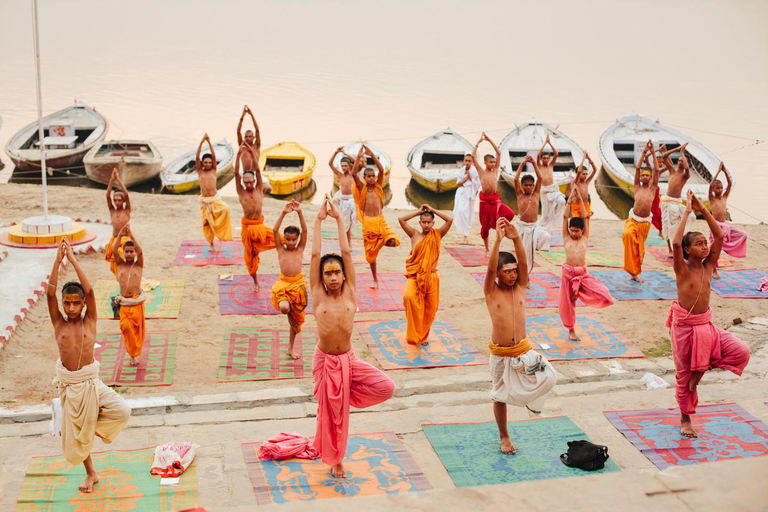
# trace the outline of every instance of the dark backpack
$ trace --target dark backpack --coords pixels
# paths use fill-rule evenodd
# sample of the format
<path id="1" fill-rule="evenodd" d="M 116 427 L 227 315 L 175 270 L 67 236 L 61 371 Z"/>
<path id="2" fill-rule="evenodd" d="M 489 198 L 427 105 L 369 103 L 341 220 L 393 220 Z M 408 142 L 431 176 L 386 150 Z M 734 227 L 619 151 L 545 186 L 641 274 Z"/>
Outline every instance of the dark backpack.
<path id="1" fill-rule="evenodd" d="M 574 467 L 589 471 L 603 469 L 605 461 L 609 458 L 607 446 L 597 445 L 585 440 L 568 441 L 568 451 L 560 456 L 561 461 L 566 465 L 570 467 Z"/>

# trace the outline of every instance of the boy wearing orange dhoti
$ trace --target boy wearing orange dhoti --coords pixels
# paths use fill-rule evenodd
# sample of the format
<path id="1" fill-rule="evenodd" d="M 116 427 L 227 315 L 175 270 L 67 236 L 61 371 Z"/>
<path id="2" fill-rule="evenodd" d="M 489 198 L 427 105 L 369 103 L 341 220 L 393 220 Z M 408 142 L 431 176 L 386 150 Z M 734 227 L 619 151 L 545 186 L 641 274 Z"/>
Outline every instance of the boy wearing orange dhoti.
<path id="1" fill-rule="evenodd" d="M 257 274 L 260 263 L 260 253 L 275 248 L 274 230 L 264 224 L 264 217 L 262 212 L 264 193 L 263 178 L 258 166 L 258 155 L 259 147 L 245 142 L 240 146 L 235 164 L 235 178 L 237 194 L 243 210 L 243 216 L 241 220 L 241 239 L 244 249 L 244 257 L 247 269 L 254 282 L 253 291 L 260 291 Z M 241 160 L 246 165 L 245 155 L 249 156 L 248 162 L 255 162 L 253 171 L 246 170 L 240 175 Z"/>
<path id="2" fill-rule="evenodd" d="M 576 170 L 576 178 L 571 188 L 577 188 L 582 201 L 574 201 L 570 197 L 571 213 L 572 217 L 579 217 L 588 218 L 593 215 L 589 198 L 589 187 L 597 172 L 597 168 L 588 153 L 585 150 L 582 160 Z M 592 170 L 590 174 L 589 170 L 590 165 Z M 588 161 L 589 165 L 585 165 Z"/>
<path id="3" fill-rule="evenodd" d="M 362 224 L 362 233 L 366 260 L 370 266 L 373 282 L 371 288 L 378 289 L 377 264 L 377 256 L 382 247 L 396 247 L 400 245 L 398 237 L 388 225 L 382 212 L 384 204 L 383 199 L 384 195 L 382 186 L 384 177 L 384 169 L 374 152 L 362 144 L 352 171 L 355 186 L 353 192 L 357 206 L 358 216 Z M 373 169 L 365 168 L 364 173 L 365 183 L 359 178 L 358 173 L 366 161 L 365 155 L 370 156 L 378 170 L 378 175 Z"/>
<path id="4" fill-rule="evenodd" d="M 652 217 L 651 211 L 659 178 L 659 167 L 652 141 L 648 140 L 642 154 L 637 163 L 634 182 L 634 204 L 624 225 L 622 236 L 624 247 L 624 270 L 631 275 L 631 280 L 642 283 L 643 279 L 639 277 L 642 271 L 642 264 L 645 254 L 645 243 L 650 230 Z M 646 158 L 650 159 L 650 164 L 646 164 Z"/>
<path id="5" fill-rule="evenodd" d="M 534 350 L 526 332 L 525 307 L 526 291 L 528 284 L 528 268 L 521 238 L 515 226 L 505 219 L 499 218 L 496 227 L 496 239 L 490 255 L 484 283 L 484 294 L 492 325 L 489 364 L 493 381 L 493 387 L 490 395 L 493 402 L 493 412 L 500 435 L 501 451 L 506 454 L 516 454 L 516 449 L 510 438 L 507 426 L 507 404 L 527 408 L 534 416 L 542 411 L 545 396 L 556 383 L 557 377 L 555 370 L 545 357 Z M 500 251 L 501 239 L 505 237 L 513 239 L 517 260 L 512 253 Z"/>
<path id="6" fill-rule="evenodd" d="M 322 461 L 331 467 L 331 475 L 336 478 L 347 477 L 342 462 L 346 452 L 349 427 L 349 406 L 363 408 L 378 404 L 390 398 L 394 391 L 394 382 L 381 371 L 355 357 L 351 342 L 354 318 L 357 307 L 354 264 L 352 260 L 351 247 L 345 233 L 346 229 L 339 212 L 332 203 L 331 199 L 327 194 L 314 225 L 310 275 L 310 285 L 318 336 L 318 343 L 314 353 L 312 373 L 315 382 L 314 393 L 317 404 L 316 434 L 312 445 L 320 453 Z M 329 216 L 335 220 L 338 230 L 341 255 L 331 253 L 321 256 L 322 242 L 322 220 Z"/>
<path id="7" fill-rule="evenodd" d="M 590 218 L 572 216 L 569 222 L 567 210 L 564 210 L 562 231 L 564 243 L 565 261 L 562 266 L 562 274 L 558 297 L 558 305 L 560 316 L 564 326 L 569 330 L 569 339 L 573 341 L 579 341 L 574 329 L 576 321 L 575 306 L 579 298 L 587 305 L 599 309 L 612 305 L 613 301 L 607 288 L 601 281 L 589 274 L 586 264 L 586 255 L 588 248 L 589 228 Z M 590 211 L 585 206 L 581 192 L 582 188 L 574 186 L 568 199 L 569 204 L 580 203 L 579 212 Z"/>
<path id="8" fill-rule="evenodd" d="M 722 230 L 724 235 L 722 249 L 727 254 L 733 257 L 740 258 L 745 258 L 747 254 L 747 236 L 745 232 L 733 226 L 727 219 L 727 202 L 732 186 L 732 180 L 729 171 L 726 170 L 723 163 L 721 162 L 718 170 L 710 183 L 709 192 L 710 209 L 713 216 Z M 722 171 L 727 181 L 727 188 L 723 192 L 723 185 L 721 181 L 716 178 Z M 714 278 L 719 279 L 718 269 L 716 265 L 713 274 Z M 710 233 L 710 245 L 713 241 L 713 235 Z"/>
<path id="9" fill-rule="evenodd" d="M 400 217 L 399 222 L 402 228 L 411 241 L 412 249 L 406 261 L 406 284 L 403 298 L 407 323 L 406 340 L 410 345 L 428 345 L 428 337 L 439 305 L 439 276 L 437 270 L 442 239 L 451 227 L 453 221 L 452 217 L 433 209 L 428 205 L 422 205 L 417 211 Z M 408 225 L 408 221 L 418 216 L 420 231 Z M 439 216 L 444 222 L 440 229 L 434 229 L 435 215 Z"/>
<path id="10" fill-rule="evenodd" d="M 120 287 L 120 294 L 115 298 L 120 307 L 119 316 L 120 320 L 119 324 L 126 350 L 130 358 L 130 365 L 138 365 L 145 336 L 145 307 L 146 295 L 141 286 L 143 270 L 143 252 L 131 231 L 130 224 L 126 224 L 121 231 L 121 235 L 126 235 L 129 239 L 121 248 L 122 255 L 119 259 L 117 269 L 117 276 Z M 118 254 L 118 244 L 116 240 L 113 249 Z"/>
<path id="11" fill-rule="evenodd" d="M 206 133 L 200 143 L 196 155 L 196 168 L 199 179 L 201 193 L 200 202 L 201 218 L 204 237 L 209 242 L 212 251 L 214 247 L 214 239 L 217 238 L 222 241 L 232 241 L 232 228 L 230 218 L 230 208 L 219 196 L 217 190 L 217 165 L 214 147 Z M 203 145 L 207 142 L 210 152 L 201 156 Z"/>
<path id="12" fill-rule="evenodd" d="M 295 351 L 294 346 L 296 336 L 300 331 L 305 319 L 305 310 L 308 304 L 306 285 L 302 268 L 302 258 L 307 239 L 307 226 L 300 205 L 297 201 L 293 200 L 286 205 L 276 221 L 273 231 L 279 233 L 281 224 L 286 214 L 295 211 L 298 215 L 301 228 L 294 226 L 285 227 L 283 241 L 276 246 L 280 269 L 279 280 L 275 282 L 272 288 L 272 305 L 283 314 L 287 315 L 290 328 L 288 353 L 294 360 L 300 358 L 300 354 Z"/>
<path id="13" fill-rule="evenodd" d="M 61 404 L 61 428 L 62 446 L 65 458 L 72 465 L 84 464 L 86 474 L 85 482 L 78 487 L 81 492 L 90 493 L 99 480 L 90 455 L 96 435 L 106 443 L 111 443 L 128 422 L 132 410 L 121 397 L 99 379 L 99 362 L 94 359 L 94 347 L 97 329 L 97 306 L 93 288 L 76 259 L 67 239 L 63 238 L 59 247 L 47 287 L 47 303 L 59 352 L 54 383 L 58 387 Z M 62 303 L 64 314 L 60 311 L 56 296 L 59 269 L 65 257 L 69 260 L 76 272 L 80 282 L 68 282 L 62 288 Z"/>
<path id="14" fill-rule="evenodd" d="M 120 179 L 118 169 L 114 168 L 107 187 L 107 203 L 110 215 L 112 227 L 112 235 L 106 247 L 105 256 L 105 260 L 110 262 L 110 270 L 117 278 L 117 264 L 115 255 L 112 249 L 117 236 L 123 226 L 130 221 L 131 209 L 131 205 L 127 189 Z M 121 189 L 112 193 L 113 185 L 115 180 Z M 124 243 L 128 239 L 121 239 L 120 246 Z"/>
<path id="15" fill-rule="evenodd" d="M 481 189 L 479 196 L 479 218 L 481 226 L 481 237 L 485 245 L 486 255 L 490 254 L 488 238 L 490 230 L 495 228 L 497 220 L 502 217 L 511 220 L 515 217 L 515 213 L 499 199 L 497 188 L 499 177 L 500 150 L 492 140 L 483 132 L 480 138 L 474 147 L 471 156 L 472 162 L 479 174 Z M 484 157 L 485 168 L 476 159 L 478 147 L 483 141 L 487 141 L 495 151 L 495 156 L 487 153 Z"/>
<path id="16" fill-rule="evenodd" d="M 698 401 L 697 387 L 705 371 L 714 368 L 722 368 L 741 375 L 749 360 L 749 347 L 734 335 L 712 323 L 713 314 L 710 303 L 712 273 L 719 258 L 723 240 L 723 232 L 715 218 L 709 213 L 699 199 L 689 189 L 686 208 L 673 240 L 674 268 L 679 299 L 673 303 L 667 320 L 676 372 L 676 397 L 681 413 L 681 434 L 687 437 L 698 437 L 690 418 L 695 412 Z M 694 209 L 703 215 L 713 235 L 712 248 L 707 247 L 707 239 L 702 233 L 693 231 L 685 233 L 685 224 Z"/>

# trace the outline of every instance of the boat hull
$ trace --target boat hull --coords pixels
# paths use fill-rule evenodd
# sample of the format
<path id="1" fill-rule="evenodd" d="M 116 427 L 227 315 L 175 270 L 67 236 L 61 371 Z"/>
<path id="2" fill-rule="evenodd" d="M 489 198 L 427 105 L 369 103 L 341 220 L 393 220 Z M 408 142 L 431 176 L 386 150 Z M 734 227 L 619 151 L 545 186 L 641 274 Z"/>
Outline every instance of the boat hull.
<path id="1" fill-rule="evenodd" d="M 312 184 L 312 176 L 316 166 L 316 158 L 312 153 L 298 143 L 292 142 L 282 142 L 262 150 L 259 160 L 259 165 L 262 170 L 263 177 L 268 180 L 272 189 L 270 196 L 282 197 L 301 192 Z M 288 161 L 302 161 L 300 170 L 290 171 L 270 170 L 268 163 L 269 159 Z M 278 165 L 277 169 L 282 168 Z"/>
<path id="2" fill-rule="evenodd" d="M 78 148 L 78 151 L 58 156 L 50 156 L 46 155 L 46 167 L 51 169 L 64 170 L 83 166 L 83 159 L 92 146 L 85 148 Z M 9 156 L 18 170 L 23 171 L 28 171 L 41 170 L 41 162 L 40 158 L 32 159 L 21 158 Z M 101 142 L 104 138 L 102 137 L 97 143 Z M 50 153 L 49 149 L 46 153 Z"/>
<path id="3" fill-rule="evenodd" d="M 99 163 L 86 163 L 85 167 L 87 177 L 92 181 L 106 185 L 109 183 L 113 168 L 117 168 L 121 180 L 127 188 L 140 184 L 155 178 L 159 175 L 162 169 L 162 162 L 132 162 L 124 160 L 118 161 L 107 161 Z"/>
<path id="4" fill-rule="evenodd" d="M 411 169 L 410 170 L 413 181 L 424 188 L 432 192 L 441 194 L 454 191 L 457 187 L 457 178 L 442 180 L 439 179 L 435 180 L 428 179 Z"/>
<path id="5" fill-rule="evenodd" d="M 200 188 L 199 179 L 195 165 L 196 149 L 183 154 L 170 162 L 160 174 L 164 190 L 177 194 L 189 194 L 198 192 Z M 227 141 L 223 140 L 213 144 L 217 162 L 217 190 L 227 184 L 234 176 L 234 167 L 235 155 L 233 147 Z M 211 151 L 204 148 L 205 153 Z"/>

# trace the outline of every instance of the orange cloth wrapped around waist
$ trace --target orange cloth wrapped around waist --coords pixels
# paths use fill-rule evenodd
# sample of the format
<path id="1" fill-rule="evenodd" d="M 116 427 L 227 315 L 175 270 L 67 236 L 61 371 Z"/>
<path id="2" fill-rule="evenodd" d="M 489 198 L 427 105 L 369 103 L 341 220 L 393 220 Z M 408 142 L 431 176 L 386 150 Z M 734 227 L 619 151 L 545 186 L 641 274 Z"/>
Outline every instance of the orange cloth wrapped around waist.
<path id="1" fill-rule="evenodd" d="M 272 288 L 272 303 L 276 310 L 280 310 L 279 303 L 283 301 L 289 302 L 291 308 L 289 313 L 295 324 L 296 333 L 301 332 L 301 327 L 305 320 L 305 311 L 308 301 L 304 272 L 300 272 L 298 275 L 289 277 L 281 273 L 279 280 L 275 282 Z"/>
<path id="2" fill-rule="evenodd" d="M 410 278 L 415 278 L 419 289 L 423 293 L 425 293 L 430 282 L 430 274 L 436 271 L 440 255 L 441 241 L 441 232 L 437 229 L 432 229 L 429 234 L 425 235 L 413 248 L 406 261 L 406 270 L 405 277 Z"/>
<path id="3" fill-rule="evenodd" d="M 513 346 L 500 346 L 491 341 L 488 346 L 492 355 L 503 357 L 519 357 L 532 349 L 533 347 L 529 338 L 527 336 Z"/>
<path id="4" fill-rule="evenodd" d="M 127 352 L 131 357 L 139 357 L 141 353 L 143 343 L 145 336 L 145 304 L 142 302 L 135 305 L 120 305 L 120 319 L 119 324 Z M 130 298 L 138 299 L 141 295 L 135 294 Z"/>
<path id="5" fill-rule="evenodd" d="M 395 240 L 395 246 L 399 246 L 400 242 L 397 236 L 394 232 L 387 224 L 383 215 L 376 217 L 372 217 L 364 216 L 362 222 L 363 226 L 362 231 L 365 255 L 367 263 L 372 263 L 376 261 L 379 252 L 384 245 L 391 240 Z"/>
<path id="6" fill-rule="evenodd" d="M 586 213 L 584 214 L 582 213 L 580 204 L 576 202 L 572 203 L 571 205 L 572 217 L 580 217 L 587 218 L 593 216 L 593 211 L 591 210 L 591 206 L 590 201 L 584 201 L 584 208 Z"/>
<path id="7" fill-rule="evenodd" d="M 244 217 L 241 218 L 241 238 L 244 248 L 244 258 L 249 274 L 252 276 L 257 273 L 260 263 L 260 252 L 275 248 L 275 240 L 272 228 L 264 225 L 264 217 L 263 215 L 258 219 L 248 219 Z"/>
<path id="8" fill-rule="evenodd" d="M 217 195 L 210 197 L 201 196 L 200 201 L 201 219 L 204 236 L 209 243 L 213 242 L 215 237 L 222 241 L 228 241 L 232 240 L 232 228 L 230 220 L 230 207 Z"/>
<path id="9" fill-rule="evenodd" d="M 367 196 L 369 191 L 367 186 L 363 186 L 362 190 L 355 185 L 353 192 L 354 199 L 357 206 L 357 215 L 360 222 L 363 222 L 364 212 Z M 379 198 L 380 205 L 383 209 L 384 201 L 384 194 L 383 189 L 380 184 L 376 183 L 374 186 L 373 190 Z"/>

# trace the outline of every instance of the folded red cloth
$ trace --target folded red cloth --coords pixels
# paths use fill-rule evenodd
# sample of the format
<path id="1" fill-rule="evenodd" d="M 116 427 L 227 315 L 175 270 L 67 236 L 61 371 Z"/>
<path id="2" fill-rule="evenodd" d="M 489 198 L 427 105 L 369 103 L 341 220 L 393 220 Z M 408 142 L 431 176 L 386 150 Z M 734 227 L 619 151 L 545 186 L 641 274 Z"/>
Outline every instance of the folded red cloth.
<path id="1" fill-rule="evenodd" d="M 279 434 L 262 443 L 259 449 L 259 458 L 262 460 L 280 460 L 293 458 L 312 459 L 317 459 L 320 455 L 316 449 L 311 444 L 308 438 L 297 433 L 290 432 Z"/>

